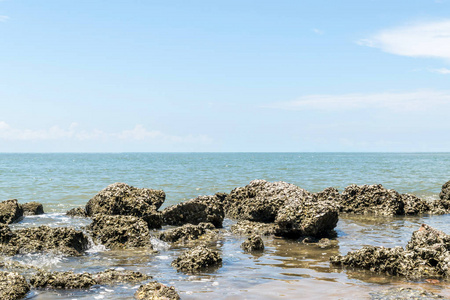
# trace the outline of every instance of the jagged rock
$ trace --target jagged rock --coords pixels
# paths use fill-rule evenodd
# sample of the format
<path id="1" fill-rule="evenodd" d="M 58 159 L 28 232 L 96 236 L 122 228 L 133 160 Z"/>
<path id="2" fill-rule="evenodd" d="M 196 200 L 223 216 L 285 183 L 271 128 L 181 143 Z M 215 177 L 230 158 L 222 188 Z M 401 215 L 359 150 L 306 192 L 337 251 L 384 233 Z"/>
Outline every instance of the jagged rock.
<path id="1" fill-rule="evenodd" d="M 296 238 L 303 236 L 321 237 L 328 236 L 332 233 L 337 224 L 339 207 L 335 201 L 316 201 L 311 197 L 305 200 L 293 199 L 286 201 L 285 205 L 280 209 L 276 218 L 275 223 L 277 226 L 276 234 L 282 236 Z"/>
<path id="2" fill-rule="evenodd" d="M 253 235 L 249 237 L 241 244 L 241 248 L 246 252 L 264 251 L 264 245 L 263 241 L 261 237 L 257 235 Z"/>
<path id="3" fill-rule="evenodd" d="M 14 255 L 20 253 L 29 253 L 47 251 L 51 251 L 68 255 L 81 255 L 88 248 L 88 237 L 81 231 L 70 228 L 60 227 L 62 228 L 51 228 L 47 226 L 41 226 L 32 228 L 28 228 L 11 231 L 5 224 L 0 224 L 0 253 L 10 255 Z"/>
<path id="4" fill-rule="evenodd" d="M 174 225 L 178 226 L 189 223 L 196 225 L 203 222 L 212 223 L 216 228 L 221 228 L 224 217 L 224 212 L 221 200 L 218 195 L 212 196 L 200 196 L 194 199 L 171 206 L 163 210 L 162 214 L 164 223 L 168 225 Z"/>
<path id="5" fill-rule="evenodd" d="M 141 189 L 130 186 L 124 183 L 114 183 L 104 189 L 91 199 L 90 199 L 86 205 L 86 214 L 91 217 L 97 214 L 114 215 L 127 215 L 145 218 L 147 216 L 152 216 L 148 226 L 150 226 L 154 218 L 159 215 L 155 213 L 165 200 L 165 195 L 164 191 L 144 188 Z"/>
<path id="6" fill-rule="evenodd" d="M 371 300 L 410 300 L 408 299 L 420 300 L 443 299 L 443 296 L 428 291 L 409 288 L 392 288 L 379 292 L 371 292 Z"/>
<path id="7" fill-rule="evenodd" d="M 101 272 L 96 273 L 92 275 L 93 279 L 97 284 L 106 285 L 112 284 L 118 282 L 128 282 L 132 283 L 135 282 L 139 282 L 153 278 L 152 276 L 144 274 L 143 273 L 129 270 L 122 270 L 108 269 L 108 270 Z"/>
<path id="8" fill-rule="evenodd" d="M 150 241 L 150 232 L 146 222 L 141 218 L 130 216 L 112 215 L 114 216 L 106 215 L 97 215 L 93 217 L 93 221 L 88 227 L 91 232 L 94 239 L 98 239 L 102 244 L 111 249 L 143 247 L 152 248 Z"/>
<path id="9" fill-rule="evenodd" d="M 169 287 L 160 283 L 154 281 L 148 283 L 145 285 L 141 285 L 134 295 L 136 300 L 150 300 L 148 299 L 157 300 L 179 300 L 180 297 L 173 286 Z"/>
<path id="10" fill-rule="evenodd" d="M 329 188 L 325 188 L 322 192 L 314 193 L 312 196 L 315 201 L 329 201 L 340 202 L 340 197 L 341 197 L 338 190 L 336 188 L 332 187 L 327 187 Z"/>
<path id="11" fill-rule="evenodd" d="M 419 230 L 414 232 L 411 239 L 404 249 L 400 247 L 391 248 L 368 246 L 356 251 L 350 252 L 345 256 L 334 256 L 330 259 L 333 264 L 365 269 L 375 272 L 384 273 L 391 275 L 396 275 L 405 276 L 409 278 L 425 278 L 448 277 L 450 274 L 450 236 L 427 225 L 423 224 Z"/>
<path id="12" fill-rule="evenodd" d="M 0 299 L 5 300 L 12 300 L 21 299 L 30 291 L 30 287 L 25 278 L 25 277 L 20 275 L 16 273 L 6 272 L 0 272 Z"/>
<path id="13" fill-rule="evenodd" d="M 212 250 L 204 246 L 198 246 L 190 250 L 183 252 L 178 258 L 173 261 L 171 265 L 179 271 L 190 273 L 194 273 L 203 271 L 212 268 L 216 268 L 221 266 L 222 260 L 218 251 Z"/>
<path id="14" fill-rule="evenodd" d="M 24 215 L 26 216 L 35 215 L 39 215 L 44 214 L 43 204 L 36 202 L 27 202 L 29 203 L 22 204 L 23 212 Z"/>
<path id="15" fill-rule="evenodd" d="M 449 200 L 450 202 L 450 181 L 447 181 L 442 187 L 442 191 L 441 189 L 440 196 L 439 194 L 441 200 Z"/>
<path id="16" fill-rule="evenodd" d="M 187 224 L 180 227 L 175 228 L 167 230 L 159 234 L 159 239 L 160 239 L 166 242 L 175 242 L 200 239 L 199 238 L 207 233 L 211 233 L 215 228 L 213 224 L 209 223 L 201 223 L 197 225 Z"/>
<path id="17" fill-rule="evenodd" d="M 450 181 L 447 181 L 442 187 L 442 189 L 439 196 L 441 198 L 431 203 L 433 204 L 431 209 L 433 214 L 446 214 L 450 213 Z"/>
<path id="18" fill-rule="evenodd" d="M 264 180 L 254 180 L 244 187 L 239 187 L 231 191 L 224 201 L 224 207 L 227 216 L 234 219 L 245 220 L 270 223 L 274 221 L 280 208 L 284 206 L 285 202 L 289 199 L 304 199 L 311 195 L 309 192 L 292 184 L 284 182 L 276 182 L 272 183 Z"/>
<path id="19" fill-rule="evenodd" d="M 269 235 L 273 235 L 275 234 L 277 229 L 277 225 L 272 223 L 266 223 L 256 222 L 245 220 L 241 220 L 231 226 L 231 230 L 234 234 L 243 235 L 249 235 L 256 234 L 268 236 Z"/>
<path id="20" fill-rule="evenodd" d="M 23 216 L 23 209 L 21 205 L 19 205 L 17 199 L 11 199 L 13 200 L 8 200 L 0 202 L 0 223 L 4 224 L 8 224 L 19 221 Z"/>
<path id="21" fill-rule="evenodd" d="M 87 213 L 86 212 L 85 207 L 79 207 L 71 209 L 66 212 L 66 215 L 73 217 L 88 217 Z"/>
<path id="22" fill-rule="evenodd" d="M 401 198 L 404 205 L 403 214 L 406 215 L 415 215 L 425 213 L 430 211 L 430 207 L 429 203 L 421 199 L 414 195 L 408 194 L 400 194 Z"/>

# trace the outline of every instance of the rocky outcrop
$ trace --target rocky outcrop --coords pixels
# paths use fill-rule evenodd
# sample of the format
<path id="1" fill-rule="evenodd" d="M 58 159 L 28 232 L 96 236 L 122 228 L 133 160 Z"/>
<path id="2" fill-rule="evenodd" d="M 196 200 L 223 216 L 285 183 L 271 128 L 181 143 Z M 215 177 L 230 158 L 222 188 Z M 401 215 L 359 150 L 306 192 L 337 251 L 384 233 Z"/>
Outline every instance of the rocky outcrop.
<path id="1" fill-rule="evenodd" d="M 39 215 L 44 214 L 43 204 L 36 202 L 27 202 L 29 203 L 22 204 L 23 212 L 24 215 L 26 216 L 35 215 Z"/>
<path id="2" fill-rule="evenodd" d="M 432 213 L 437 214 L 446 214 L 450 213 L 450 181 L 447 181 L 442 187 L 442 189 L 439 195 L 440 199 L 437 200 L 432 203 Z"/>
<path id="3" fill-rule="evenodd" d="M 143 273 L 129 270 L 124 270 L 108 269 L 108 270 L 101 272 L 96 273 L 92 275 L 93 278 L 96 283 L 102 285 L 110 285 L 114 283 L 121 282 L 133 283 L 137 282 L 141 282 L 153 278 L 152 276 L 144 274 Z"/>
<path id="4" fill-rule="evenodd" d="M 162 215 L 164 224 L 180 226 L 186 224 L 191 224 L 196 225 L 203 222 L 208 223 L 212 223 L 216 228 L 221 228 L 224 217 L 224 213 L 222 201 L 218 195 L 212 196 L 201 196 L 179 204 L 168 207 L 162 211 Z"/>
<path id="5" fill-rule="evenodd" d="M 139 287 L 134 296 L 138 300 L 150 300 L 148 299 L 157 300 L 179 300 L 180 297 L 173 286 L 169 287 L 163 284 L 153 281 Z"/>
<path id="6" fill-rule="evenodd" d="M 208 248 L 204 246 L 198 246 L 190 250 L 183 252 L 178 258 L 173 261 L 171 265 L 179 271 L 190 273 L 195 273 L 204 271 L 210 269 L 214 269 L 220 267 L 222 263 L 222 259 L 220 256 L 219 252 Z"/>
<path id="7" fill-rule="evenodd" d="M 21 220 L 23 216 L 23 209 L 21 205 L 19 205 L 17 199 L 11 199 L 13 200 L 8 200 L 0 202 L 0 224 L 9 224 Z"/>
<path id="8" fill-rule="evenodd" d="M 215 229 L 214 225 L 210 223 L 201 223 L 197 225 L 186 224 L 180 227 L 175 228 L 167 230 L 161 233 L 158 238 L 166 242 L 181 242 L 191 240 L 196 240 L 200 238 L 209 232 L 209 236 L 214 233 L 213 230 Z"/>
<path id="9" fill-rule="evenodd" d="M 0 272 L 0 299 L 5 300 L 12 300 L 21 299 L 30 291 L 30 287 L 25 278 L 25 277 L 20 275 L 16 273 L 6 272 Z"/>
<path id="10" fill-rule="evenodd" d="M 263 251 L 264 249 L 264 245 L 263 241 L 261 237 L 257 235 L 253 235 L 249 237 L 241 244 L 241 249 L 242 249 L 246 252 L 250 252 Z"/>
<path id="11" fill-rule="evenodd" d="M 114 216 L 106 215 L 96 215 L 93 219 L 93 221 L 88 228 L 92 233 L 93 239 L 99 241 L 108 248 L 113 249 L 144 247 L 151 248 L 150 237 L 150 232 L 146 222 L 141 218 L 130 216 L 112 215 Z"/>
<path id="12" fill-rule="evenodd" d="M 392 275 L 398 275 L 416 279 L 423 278 L 449 277 L 450 273 L 450 236 L 427 225 L 423 224 L 419 230 L 414 232 L 411 239 L 404 249 L 401 247 L 389 248 L 368 246 L 356 251 L 350 252 L 345 256 L 333 256 L 331 259 L 332 264 L 365 269 L 370 271 Z"/>
<path id="13" fill-rule="evenodd" d="M 66 212 L 66 215 L 73 217 L 88 217 L 85 207 L 79 207 L 71 209 Z"/>
<path id="14" fill-rule="evenodd" d="M 46 252 L 50 251 L 63 254 L 76 256 L 84 253 L 88 246 L 88 238 L 84 233 L 73 228 L 53 228 L 46 226 L 42 226 L 11 231 L 7 225 L 0 224 L 0 253 L 8 255 L 14 255 L 20 253 Z"/>
<path id="15" fill-rule="evenodd" d="M 439 195 L 440 199 L 442 200 L 446 200 L 450 201 L 450 181 L 447 181 L 442 187 L 442 189 Z"/>
<path id="16" fill-rule="evenodd" d="M 250 235 L 255 234 L 262 235 L 266 236 L 275 234 L 277 229 L 277 225 L 272 223 L 266 223 L 256 222 L 245 220 L 241 220 L 231 226 L 231 232 L 235 234 L 242 235 Z"/>

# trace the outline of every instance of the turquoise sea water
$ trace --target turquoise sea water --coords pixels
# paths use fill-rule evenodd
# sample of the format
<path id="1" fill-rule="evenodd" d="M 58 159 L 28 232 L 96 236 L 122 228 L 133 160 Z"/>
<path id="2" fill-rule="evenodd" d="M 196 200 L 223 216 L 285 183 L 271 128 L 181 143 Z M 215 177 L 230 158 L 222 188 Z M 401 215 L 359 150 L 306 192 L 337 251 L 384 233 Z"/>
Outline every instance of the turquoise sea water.
<path id="1" fill-rule="evenodd" d="M 63 213 L 71 208 L 83 205 L 99 191 L 114 182 L 124 182 L 137 187 L 162 189 L 167 193 L 164 207 L 198 196 L 230 191 L 235 187 L 244 186 L 254 179 L 290 182 L 315 193 L 333 185 L 341 192 L 350 184 L 372 184 L 379 183 L 403 193 L 410 193 L 429 199 L 437 199 L 442 185 L 450 179 L 450 153 L 206 153 L 133 153 L 111 154 L 0 154 L 0 200 L 16 198 L 21 202 L 36 201 L 43 203 L 46 215 L 26 217 L 19 223 L 10 225 L 13 229 L 40 225 L 81 227 L 90 223 L 89 219 L 67 217 Z M 450 234 L 450 215 L 383 218 L 368 216 L 341 215 L 336 230 L 338 234 L 335 247 L 324 249 L 297 241 L 271 237 L 263 238 L 267 249 L 260 255 L 245 254 L 239 247 L 245 237 L 235 236 L 228 231 L 234 221 L 226 218 L 219 241 L 212 246 L 221 252 L 224 264 L 219 270 L 193 276 L 177 272 L 169 263 L 189 246 L 172 247 L 156 239 L 151 240 L 159 253 L 153 254 L 142 251 L 111 251 L 100 246 L 92 247 L 84 256 L 74 258 L 51 254 L 32 254 L 1 258 L 35 265 L 48 270 L 67 270 L 97 272 L 111 267 L 136 270 L 150 274 L 158 281 L 175 287 L 183 299 L 370 299 L 369 293 L 392 287 L 410 287 L 424 289 L 450 297 L 450 284 L 445 281 L 431 284 L 424 281 L 414 281 L 361 271 L 335 268 L 329 264 L 329 257 L 360 248 L 364 245 L 405 246 L 412 234 L 423 222 Z M 26 299 L 42 300 L 71 299 L 131 299 L 139 285 L 119 284 L 112 286 L 95 286 L 89 290 L 71 291 L 33 290 Z"/>

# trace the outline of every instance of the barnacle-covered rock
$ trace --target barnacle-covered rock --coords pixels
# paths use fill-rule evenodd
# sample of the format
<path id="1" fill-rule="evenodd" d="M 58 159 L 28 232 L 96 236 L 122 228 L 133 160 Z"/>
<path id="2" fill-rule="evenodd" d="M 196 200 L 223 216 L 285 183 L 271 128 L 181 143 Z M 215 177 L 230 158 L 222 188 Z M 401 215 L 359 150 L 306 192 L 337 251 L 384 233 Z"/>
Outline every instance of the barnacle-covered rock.
<path id="1" fill-rule="evenodd" d="M 0 299 L 5 300 L 14 300 L 21 299 L 30 291 L 30 287 L 25 278 L 25 277 L 16 273 L 8 272 L 0 272 Z"/>
<path id="2" fill-rule="evenodd" d="M 152 248 L 150 240 L 150 232 L 146 222 L 141 218 L 130 216 L 112 215 L 114 216 L 106 215 L 97 215 L 93 218 L 93 222 L 88 227 L 92 234 L 94 240 L 99 240 L 102 244 L 111 249 L 143 247 Z"/>
<path id="3" fill-rule="evenodd" d="M 28 202 L 23 204 L 22 203 L 23 213 L 26 216 L 35 215 L 39 215 L 44 214 L 43 204 L 36 202 Z"/>
<path id="4" fill-rule="evenodd" d="M 264 251 L 264 243 L 262 239 L 259 235 L 253 235 L 249 237 L 241 244 L 241 248 L 246 252 Z"/>
<path id="5" fill-rule="evenodd" d="M 76 207 L 71 209 L 66 212 L 66 215 L 73 217 L 88 217 L 85 207 Z"/>
<path id="6" fill-rule="evenodd" d="M 449 200 L 450 202 L 450 181 L 449 181 L 444 184 L 443 183 L 442 189 L 439 196 L 441 200 Z"/>
<path id="7" fill-rule="evenodd" d="M 204 235 L 208 233 L 212 234 L 215 227 L 212 223 L 201 223 L 197 225 L 187 224 L 180 227 L 175 228 L 167 230 L 159 234 L 159 239 L 168 242 L 181 242 L 191 240 L 195 240 L 200 238 Z"/>
<path id="8" fill-rule="evenodd" d="M 203 222 L 207 222 L 212 223 L 216 228 L 221 228 L 224 217 L 224 212 L 220 197 L 216 195 L 212 196 L 202 196 L 168 207 L 162 211 L 163 222 L 168 225 L 174 225 L 178 226 L 189 223 L 196 225 Z"/>
<path id="9" fill-rule="evenodd" d="M 241 220 L 231 226 L 231 232 L 235 234 L 242 235 L 250 235 L 255 234 L 262 235 L 266 236 L 275 234 L 277 229 L 277 225 L 273 223 L 268 223 L 256 222 L 245 220 Z"/>
<path id="10" fill-rule="evenodd" d="M 179 271 L 190 273 L 195 273 L 199 272 L 213 268 L 217 268 L 221 266 L 222 260 L 218 251 L 213 250 L 208 248 L 204 246 L 198 246 L 190 250 L 183 252 L 178 258 L 173 261 L 171 265 Z"/>
<path id="11" fill-rule="evenodd" d="M 180 297 L 173 286 L 169 287 L 163 284 L 153 281 L 139 287 L 134 296 L 138 300 L 179 300 Z"/>
<path id="12" fill-rule="evenodd" d="M 107 285 L 119 282 L 126 282 L 130 283 L 139 282 L 153 278 L 152 276 L 144 274 L 143 273 L 129 270 L 123 270 L 109 269 L 104 271 L 93 274 L 92 273 L 92 277 L 97 284 L 103 285 Z"/>
<path id="13" fill-rule="evenodd" d="M 439 196 L 441 198 L 432 202 L 432 207 L 431 209 L 433 214 L 446 214 L 450 213 L 450 181 L 447 181 L 442 187 L 442 189 Z"/>
<path id="14" fill-rule="evenodd" d="M 47 252 L 50 251 L 68 255 L 82 255 L 88 247 L 88 238 L 82 231 L 76 230 L 73 228 L 63 227 L 53 228 L 46 226 L 42 226 L 11 231 L 6 225 L 0 225 L 0 253 L 10 255 L 14 255 L 20 253 Z"/>
<path id="15" fill-rule="evenodd" d="M 17 199 L 11 199 L 13 200 L 8 200 L 0 202 L 0 224 L 8 224 L 16 222 L 22 219 L 23 215 L 23 209 L 21 205 L 19 205 Z"/>

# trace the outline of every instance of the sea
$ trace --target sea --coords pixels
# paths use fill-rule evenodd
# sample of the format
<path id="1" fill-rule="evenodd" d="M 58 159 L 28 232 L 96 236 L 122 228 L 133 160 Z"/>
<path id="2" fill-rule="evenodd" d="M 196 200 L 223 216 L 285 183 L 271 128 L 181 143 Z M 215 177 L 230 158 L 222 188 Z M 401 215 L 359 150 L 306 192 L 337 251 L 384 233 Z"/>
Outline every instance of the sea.
<path id="1" fill-rule="evenodd" d="M 210 195 L 247 185 L 251 180 L 283 181 L 294 184 L 311 192 L 318 192 L 328 187 L 336 187 L 341 193 L 349 184 L 382 184 L 384 187 L 430 200 L 438 199 L 443 184 L 450 180 L 450 153 L 0 153 L 0 201 L 17 198 L 20 203 L 35 201 L 43 203 L 45 215 L 25 217 L 21 222 L 10 225 L 13 229 L 43 225 L 55 226 L 71 226 L 81 229 L 90 223 L 90 219 L 66 217 L 65 212 L 72 208 L 84 206 L 90 198 L 110 184 L 120 181 L 140 188 L 163 189 L 167 195 L 163 208 L 203 195 Z M 67 257 L 55 254 L 41 253 L 4 257 L 0 260 L 13 260 L 54 271 L 97 272 L 111 268 L 136 270 L 152 275 L 154 280 L 175 287 L 182 299 L 369 299 L 386 289 L 402 287 L 427 290 L 450 298 L 450 284 L 445 281 L 415 281 L 354 269 L 344 269 L 329 265 L 330 256 L 358 249 L 365 245 L 392 247 L 406 245 L 412 233 L 425 223 L 450 234 L 450 215 L 427 215 L 389 218 L 372 216 L 341 215 L 336 230 L 335 247 L 324 248 L 304 243 L 300 240 L 290 240 L 274 237 L 264 237 L 265 251 L 257 255 L 245 253 L 239 248 L 245 237 L 231 234 L 228 229 L 236 221 L 225 219 L 221 238 L 214 247 L 222 254 L 223 263 L 221 268 L 205 273 L 191 275 L 178 272 L 169 264 L 189 246 L 172 246 L 152 237 L 152 243 L 157 253 L 136 250 L 114 251 L 93 243 L 87 253 L 80 257 Z M 121 283 L 109 286 L 95 286 L 88 290 L 57 291 L 53 290 L 32 290 L 25 299 L 131 299 L 139 284 Z"/>

